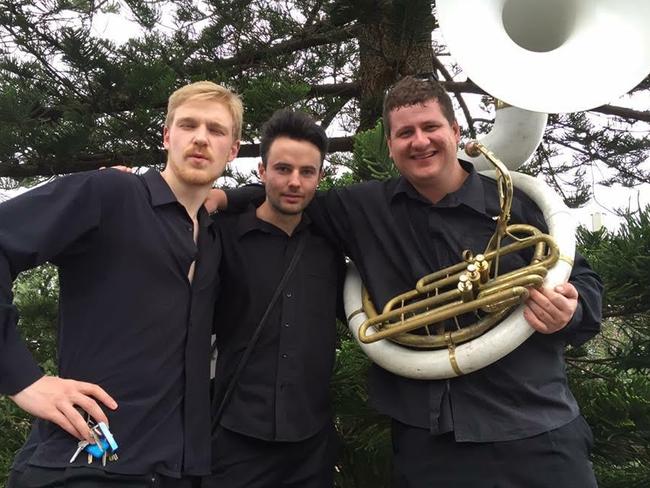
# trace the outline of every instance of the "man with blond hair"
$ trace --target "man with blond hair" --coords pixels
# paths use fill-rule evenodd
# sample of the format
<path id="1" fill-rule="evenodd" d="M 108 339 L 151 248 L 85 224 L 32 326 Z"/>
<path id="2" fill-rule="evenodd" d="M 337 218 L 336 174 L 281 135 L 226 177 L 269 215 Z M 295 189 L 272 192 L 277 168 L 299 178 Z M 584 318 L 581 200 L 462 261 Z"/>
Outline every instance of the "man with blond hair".
<path id="1" fill-rule="evenodd" d="M 209 421 L 209 339 L 218 284 L 219 239 L 202 204 L 211 186 L 238 152 L 243 110 L 239 97 L 225 88 L 205 80 L 182 87 L 170 96 L 162 142 L 168 154 L 166 167 L 161 173 L 152 170 L 141 176 L 111 170 L 80 173 L 55 180 L 0 205 L 0 393 L 9 395 L 17 405 L 37 418 L 29 438 L 14 461 L 8 487 L 86 487 L 131 486 L 191 487 L 209 471 L 210 450 Z M 58 376 L 44 376 L 16 331 L 17 317 L 10 288 L 17 274 L 46 262 L 58 265 L 60 282 L 60 308 L 58 338 Z M 90 462 L 84 452 L 71 461 L 79 440 L 93 441 L 84 414 L 96 421 L 108 423 L 118 445 L 118 459 Z"/>

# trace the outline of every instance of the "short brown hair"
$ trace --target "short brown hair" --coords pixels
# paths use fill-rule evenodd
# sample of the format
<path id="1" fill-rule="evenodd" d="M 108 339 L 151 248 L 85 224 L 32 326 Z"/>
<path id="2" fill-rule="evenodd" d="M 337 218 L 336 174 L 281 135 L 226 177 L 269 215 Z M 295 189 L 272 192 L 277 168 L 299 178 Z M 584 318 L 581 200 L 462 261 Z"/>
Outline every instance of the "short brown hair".
<path id="1" fill-rule="evenodd" d="M 390 112 L 398 108 L 410 106 L 418 104 L 423 104 L 431 100 L 435 100 L 439 103 L 443 114 L 450 124 L 453 124 L 456 120 L 452 103 L 450 97 L 440 83 L 433 79 L 423 79 L 410 76 L 405 76 L 389 89 L 384 97 L 383 110 L 383 123 L 386 137 L 390 137 Z"/>
<path id="2" fill-rule="evenodd" d="M 183 86 L 173 92 L 169 98 L 165 126 L 169 128 L 172 123 L 175 111 L 179 106 L 191 100 L 210 100 L 218 102 L 224 105 L 229 111 L 233 119 L 233 135 L 236 140 L 240 140 L 243 121 L 243 105 L 239 96 L 232 91 L 218 84 L 208 81 L 200 81 Z"/>

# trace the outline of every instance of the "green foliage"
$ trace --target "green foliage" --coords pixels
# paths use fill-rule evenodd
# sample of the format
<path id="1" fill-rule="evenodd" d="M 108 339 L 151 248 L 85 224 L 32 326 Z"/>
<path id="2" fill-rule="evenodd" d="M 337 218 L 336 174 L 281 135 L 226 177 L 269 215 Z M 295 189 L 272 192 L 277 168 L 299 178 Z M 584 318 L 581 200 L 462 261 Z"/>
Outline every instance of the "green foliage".
<path id="1" fill-rule="evenodd" d="M 337 488 L 389 487 L 391 450 L 389 421 L 375 412 L 368 404 L 368 396 L 366 390 L 367 371 L 370 363 L 351 336 L 347 328 L 339 324 L 340 345 L 337 351 L 335 375 L 332 382 L 332 393 L 337 429 L 342 442 L 336 476 L 336 484 Z"/>
<path id="2" fill-rule="evenodd" d="M 358 181 L 373 179 L 383 180 L 398 176 L 399 174 L 390 156 L 384 133 L 383 123 L 380 119 L 374 128 L 358 133 L 355 137 L 353 155 L 351 167 L 355 177 Z"/>
<path id="3" fill-rule="evenodd" d="M 607 316 L 617 316 L 633 314 L 637 311 L 646 311 L 650 301 L 650 278 L 648 272 L 650 264 L 650 208 L 646 207 L 638 212 L 624 214 L 626 223 L 616 235 L 603 231 L 591 236 L 583 230 L 579 237 L 584 241 L 590 241 L 591 247 L 587 252 L 587 256 L 590 262 L 608 285 L 604 310 Z"/>
<path id="4" fill-rule="evenodd" d="M 648 247 L 650 243 L 650 208 L 646 208 L 637 213 L 626 213 L 623 226 L 615 234 L 604 230 L 592 233 L 581 228 L 578 234 L 580 250 L 601 277 L 606 289 L 604 309 L 606 317 L 601 334 L 581 349 L 582 355 L 572 351 L 568 358 L 572 389 L 594 433 L 594 465 L 601 488 L 640 487 L 650 486 L 650 339 L 650 303 L 648 293 L 648 278 L 643 268 L 647 261 Z"/>
<path id="5" fill-rule="evenodd" d="M 2 435 L 0 442 L 0 486 L 5 486 L 8 474 L 14 458 L 18 450 L 22 445 L 30 429 L 31 421 L 29 417 L 7 397 L 0 397 L 0 431 Z"/>

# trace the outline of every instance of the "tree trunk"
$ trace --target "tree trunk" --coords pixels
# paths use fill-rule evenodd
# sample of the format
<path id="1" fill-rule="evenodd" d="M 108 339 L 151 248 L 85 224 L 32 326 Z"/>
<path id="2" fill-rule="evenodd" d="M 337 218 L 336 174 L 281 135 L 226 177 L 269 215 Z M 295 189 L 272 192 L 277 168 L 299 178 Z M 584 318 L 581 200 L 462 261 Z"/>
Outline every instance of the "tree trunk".
<path id="1" fill-rule="evenodd" d="M 434 28 L 434 21 L 431 1 L 415 0 L 374 1 L 374 12 L 361 12 L 358 20 L 362 27 L 358 37 L 360 61 L 359 66 L 359 82 L 361 93 L 359 100 L 360 108 L 360 121 L 359 130 L 365 130 L 374 126 L 381 115 L 384 93 L 393 83 L 404 75 L 429 73 L 433 73 L 433 50 L 431 42 L 431 33 Z"/>

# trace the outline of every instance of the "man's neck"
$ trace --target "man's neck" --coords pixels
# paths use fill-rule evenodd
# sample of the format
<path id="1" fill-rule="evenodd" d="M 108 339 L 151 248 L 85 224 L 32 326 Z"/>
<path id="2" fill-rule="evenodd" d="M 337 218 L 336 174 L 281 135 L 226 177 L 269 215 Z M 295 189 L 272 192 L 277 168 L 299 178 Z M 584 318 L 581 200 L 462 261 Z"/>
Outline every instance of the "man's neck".
<path id="1" fill-rule="evenodd" d="M 163 178 L 169 186 L 178 201 L 186 210 L 192 220 L 196 221 L 199 209 L 203 204 L 208 195 L 211 185 L 207 185 L 201 186 L 184 184 L 177 179 L 175 175 L 166 169 L 161 174 Z"/>
<path id="2" fill-rule="evenodd" d="M 260 219 L 273 225 L 279 228 L 289 235 L 292 235 L 295 229 L 302 219 L 302 213 L 296 214 L 284 214 L 273 208 L 267 199 L 266 201 L 256 209 L 256 216 Z"/>
<path id="3" fill-rule="evenodd" d="M 414 188 L 423 196 L 428 199 L 431 203 L 436 204 L 448 194 L 458 191 L 462 186 L 469 175 L 459 164 L 456 170 L 449 175 L 445 175 L 443 179 L 437 179 L 433 181 L 424 183 L 410 181 Z"/>

